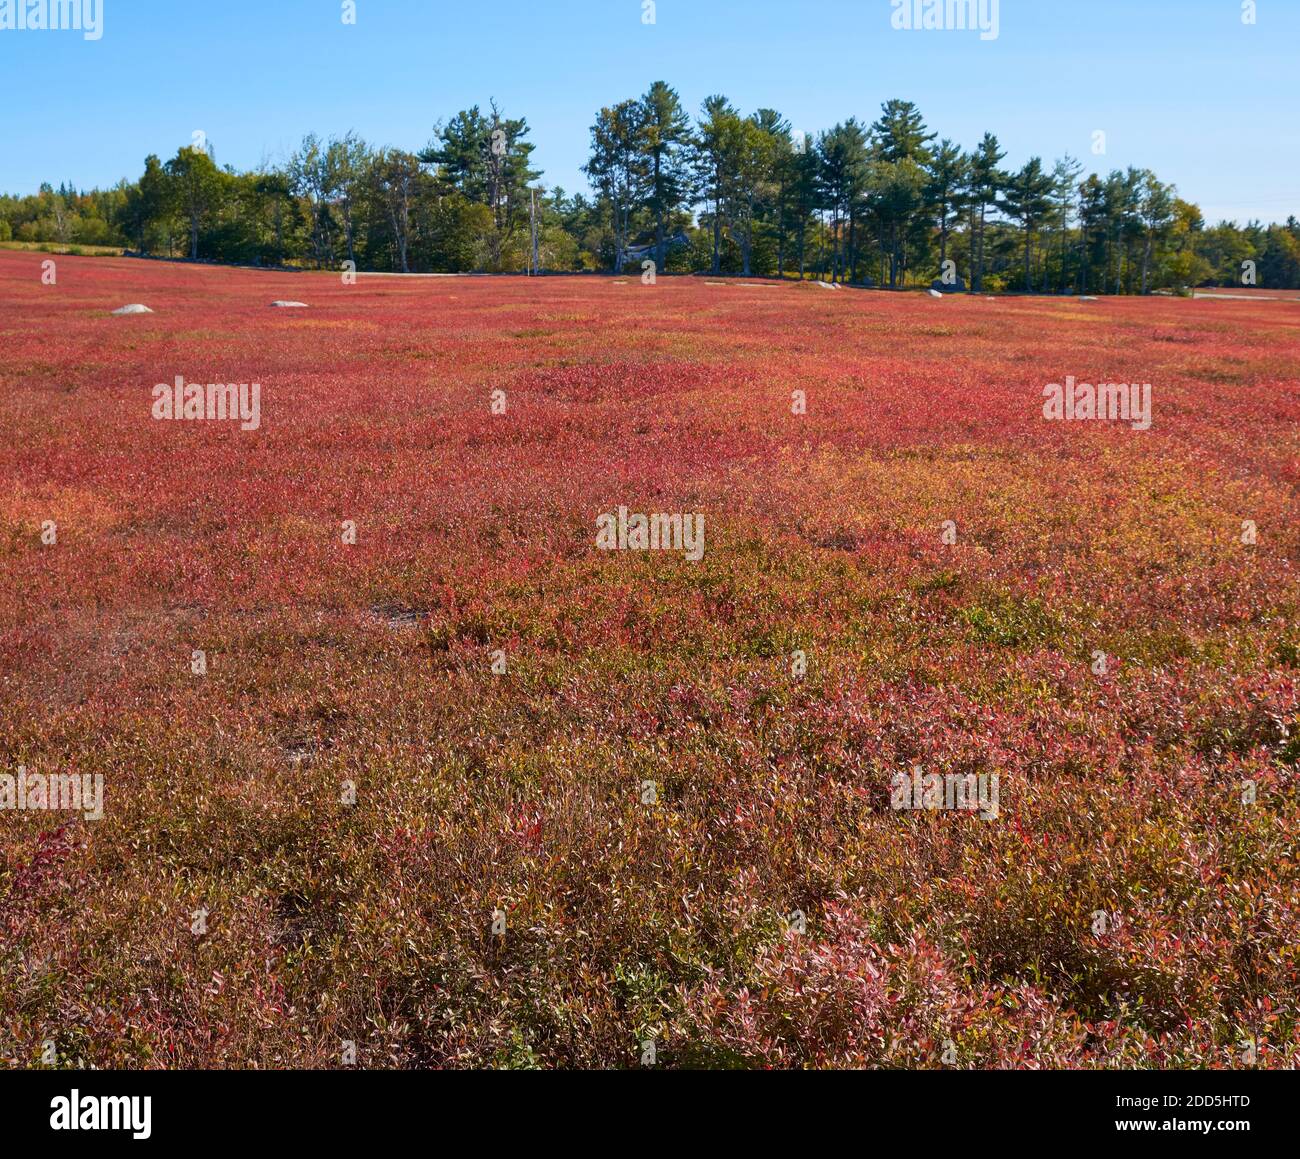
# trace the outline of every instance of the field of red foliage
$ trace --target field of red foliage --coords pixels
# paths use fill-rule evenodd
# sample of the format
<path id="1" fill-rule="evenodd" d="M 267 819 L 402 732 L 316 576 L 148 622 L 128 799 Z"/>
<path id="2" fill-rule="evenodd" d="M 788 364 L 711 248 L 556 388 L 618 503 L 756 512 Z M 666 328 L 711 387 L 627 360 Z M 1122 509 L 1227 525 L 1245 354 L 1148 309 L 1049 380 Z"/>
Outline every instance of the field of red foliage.
<path id="1" fill-rule="evenodd" d="M 42 254 L 0 253 L 0 926 L 0 1066 L 337 1067 L 420 1067 L 1293 1067 L 1300 1058 L 1299 691 L 1300 301 L 951 298 L 695 279 L 367 278 L 57 257 L 56 285 L 42 284 Z M 1045 418 L 1044 387 L 1076 382 L 1151 384 L 1151 425 Z M 703 558 L 672 550 L 599 550 L 597 519 L 620 509 L 703 516 Z M 260 385 L 259 423 L 156 418 L 155 386 L 183 382 Z M 898 807 L 897 775 L 996 785 L 996 810 Z M 65 773 L 103 783 L 103 816 L 19 806 L 16 789 Z M 111 316 L 132 301 L 154 314 Z"/>

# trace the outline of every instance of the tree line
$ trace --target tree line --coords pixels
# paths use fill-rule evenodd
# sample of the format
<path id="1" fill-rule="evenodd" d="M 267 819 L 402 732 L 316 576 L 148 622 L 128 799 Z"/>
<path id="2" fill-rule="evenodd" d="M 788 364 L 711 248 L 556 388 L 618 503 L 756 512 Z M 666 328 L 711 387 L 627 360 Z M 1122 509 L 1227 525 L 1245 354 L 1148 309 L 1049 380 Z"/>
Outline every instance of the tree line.
<path id="1" fill-rule="evenodd" d="M 414 272 L 520 272 L 536 266 L 551 272 L 656 270 L 805 278 L 898 288 L 935 282 L 972 290 L 1125 294 L 1235 284 L 1300 289 L 1300 222 L 1207 225 L 1198 208 L 1146 168 L 1090 173 L 1072 156 L 1008 169 L 997 136 L 988 132 L 970 150 L 929 130 L 914 103 L 889 99 L 870 124 L 852 117 L 816 135 L 797 131 L 777 110 L 762 108 L 747 116 L 722 95 L 709 96 L 692 118 L 671 86 L 657 81 L 646 94 L 600 109 L 591 128 L 587 194 L 542 187 L 527 120 L 476 105 L 436 125 L 430 144 L 416 152 L 371 145 L 352 133 L 324 139 L 310 133 L 284 163 L 244 172 L 218 165 L 213 149 L 201 138 L 165 162 L 151 154 L 138 181 L 87 193 L 44 185 L 35 197 L 0 197 L 0 241 L 121 246 L 141 254 L 249 264 Z"/>

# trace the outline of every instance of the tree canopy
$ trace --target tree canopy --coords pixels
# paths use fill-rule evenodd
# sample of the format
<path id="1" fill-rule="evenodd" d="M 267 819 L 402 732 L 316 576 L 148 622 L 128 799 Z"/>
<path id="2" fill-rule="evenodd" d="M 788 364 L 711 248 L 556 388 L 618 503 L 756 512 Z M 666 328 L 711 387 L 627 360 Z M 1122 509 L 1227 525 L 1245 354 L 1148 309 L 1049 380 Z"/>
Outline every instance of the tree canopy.
<path id="1" fill-rule="evenodd" d="M 372 270 L 518 272 L 530 267 L 533 215 L 542 270 L 627 272 L 650 259 L 661 272 L 705 271 L 908 287 L 933 281 L 991 291 L 1131 293 L 1226 283 L 1300 289 L 1300 222 L 1207 225 L 1197 207 L 1146 168 L 1088 174 L 1076 159 L 1034 156 L 1010 170 L 996 134 L 988 132 L 968 150 L 931 130 L 915 103 L 890 98 L 871 122 L 852 116 L 814 135 L 797 132 L 775 108 L 742 112 L 721 93 L 706 98 L 692 119 L 672 86 L 657 80 L 646 92 L 599 109 L 590 128 L 589 194 L 543 188 L 527 118 L 507 115 L 494 101 L 464 109 L 435 124 L 429 143 L 415 152 L 367 143 L 352 132 L 323 139 L 311 132 L 284 161 L 245 172 L 219 166 L 208 143 L 186 145 L 167 161 L 149 155 L 139 180 L 88 192 L 45 184 L 36 195 L 0 197 L 0 241 L 65 246 L 120 246 L 142 254 L 235 263 L 335 267 L 344 261 Z"/>

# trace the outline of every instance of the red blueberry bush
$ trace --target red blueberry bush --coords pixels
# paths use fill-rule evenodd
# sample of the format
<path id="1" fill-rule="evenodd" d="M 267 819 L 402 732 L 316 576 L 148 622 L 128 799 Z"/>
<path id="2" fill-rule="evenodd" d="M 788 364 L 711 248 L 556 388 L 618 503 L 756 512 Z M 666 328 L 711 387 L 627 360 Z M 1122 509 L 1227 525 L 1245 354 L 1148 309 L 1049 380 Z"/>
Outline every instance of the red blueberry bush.
<path id="1" fill-rule="evenodd" d="M 951 299 L 692 280 L 340 278 L 59 257 L 57 286 L 41 285 L 39 255 L 0 252 L 0 772 L 102 774 L 106 816 L 0 810 L 0 1060 L 8 1066 L 339 1067 L 348 1042 L 363 1067 L 1241 1067 L 1292 1067 L 1300 1057 L 1297 554 L 1300 550 L 1300 305 L 1293 301 Z M 1043 386 L 1069 377 L 1152 384 L 1153 429 L 1043 419 Z M 706 555 L 595 550 L 596 517 L 618 509 L 705 515 Z M 152 389 L 186 381 L 261 384 L 261 427 L 152 419 Z M 892 809 L 890 778 L 909 770 L 999 777 L 999 817 Z M 153 315 L 111 317 L 127 301 L 149 304 Z"/>

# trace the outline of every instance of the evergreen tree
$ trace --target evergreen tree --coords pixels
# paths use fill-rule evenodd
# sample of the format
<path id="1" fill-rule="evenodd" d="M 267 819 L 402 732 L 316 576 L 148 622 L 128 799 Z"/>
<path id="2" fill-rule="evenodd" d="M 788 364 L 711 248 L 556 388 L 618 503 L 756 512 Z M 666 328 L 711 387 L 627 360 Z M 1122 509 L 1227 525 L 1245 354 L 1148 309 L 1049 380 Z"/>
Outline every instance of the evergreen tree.
<path id="1" fill-rule="evenodd" d="M 641 100 L 642 146 L 646 154 L 648 181 L 647 205 L 655 221 L 655 260 L 657 270 L 666 268 L 666 224 L 671 215 L 683 207 L 693 190 L 692 173 L 690 163 L 691 129 L 689 119 L 682 107 L 677 92 L 662 81 L 656 81 Z"/>

